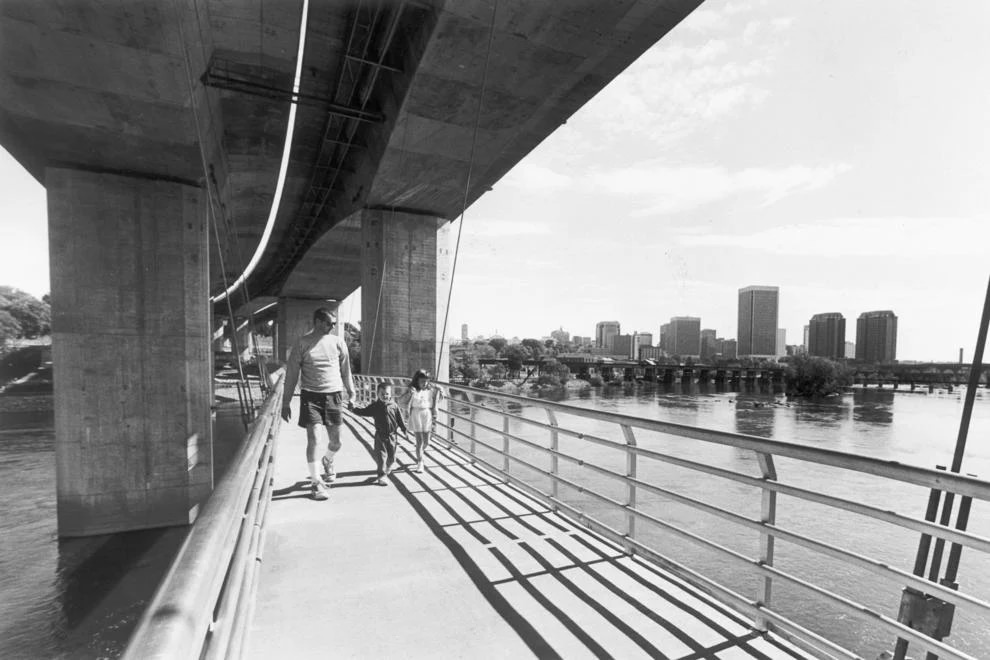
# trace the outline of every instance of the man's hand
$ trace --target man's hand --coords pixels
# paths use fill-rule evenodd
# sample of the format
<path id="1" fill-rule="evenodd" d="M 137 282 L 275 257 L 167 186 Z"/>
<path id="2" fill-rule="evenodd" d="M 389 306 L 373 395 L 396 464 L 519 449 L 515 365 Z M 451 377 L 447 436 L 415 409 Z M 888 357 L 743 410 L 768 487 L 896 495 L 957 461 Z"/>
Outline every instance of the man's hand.
<path id="1" fill-rule="evenodd" d="M 349 399 L 346 404 L 346 408 L 350 411 L 353 411 L 355 407 L 354 401 L 351 399 Z"/>
<path id="2" fill-rule="evenodd" d="M 282 420 L 289 421 L 291 418 L 291 407 L 288 405 L 283 405 L 281 413 Z"/>

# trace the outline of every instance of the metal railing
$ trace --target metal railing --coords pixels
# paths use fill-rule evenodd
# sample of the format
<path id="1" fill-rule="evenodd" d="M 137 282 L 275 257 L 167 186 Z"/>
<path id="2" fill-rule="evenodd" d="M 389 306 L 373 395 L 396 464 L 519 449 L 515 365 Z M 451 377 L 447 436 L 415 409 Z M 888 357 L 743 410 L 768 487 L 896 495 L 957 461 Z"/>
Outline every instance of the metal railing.
<path id="1" fill-rule="evenodd" d="M 275 444 L 280 422 L 279 416 L 285 372 L 275 374 L 275 384 L 254 420 L 230 467 L 202 508 L 186 539 L 132 635 L 123 657 L 128 660 L 192 658 L 236 658 L 241 657 L 255 599 L 257 570 L 263 543 L 263 526 L 270 501 Z"/>
<path id="2" fill-rule="evenodd" d="M 918 486 L 977 500 L 990 501 L 990 482 L 977 478 L 816 447 L 593 410 L 536 399 L 441 383 L 440 387 L 449 395 L 439 416 L 437 437 L 457 452 L 546 502 L 549 506 L 634 553 L 659 564 L 715 598 L 752 618 L 756 627 L 774 632 L 823 657 L 861 657 L 829 639 L 812 625 L 796 622 L 794 613 L 775 608 L 774 587 L 782 584 L 877 629 L 879 635 L 910 641 L 915 658 L 922 651 L 944 658 L 973 660 L 971 655 L 899 622 L 897 617 L 860 602 L 850 593 L 855 585 L 817 585 L 803 576 L 779 567 L 795 548 L 882 578 L 893 596 L 901 588 L 943 601 L 960 613 L 990 621 L 990 602 L 955 589 L 959 585 L 934 582 L 875 558 L 879 549 L 843 548 L 837 538 L 820 539 L 777 521 L 794 515 L 794 507 L 782 507 L 778 494 L 854 516 L 860 522 L 889 524 L 951 543 L 956 554 L 964 547 L 990 558 L 990 539 L 866 503 L 862 491 L 853 499 L 823 493 L 802 483 L 810 470 L 836 470 L 850 477 Z M 650 463 L 686 469 L 705 479 L 705 495 L 728 482 L 756 489 L 760 503 L 758 516 L 748 516 L 642 476 Z M 647 532 L 650 528 L 704 550 L 743 570 L 759 582 L 757 593 L 750 597 L 670 557 Z M 757 556 L 749 556 L 712 539 L 712 529 L 689 530 L 640 504 L 647 497 L 680 505 L 750 531 L 758 541 Z M 644 446 L 639 437 L 672 436 L 730 448 L 755 457 L 758 476 Z M 387 382 L 402 392 L 409 379 L 360 375 L 355 378 L 359 401 L 373 400 L 377 383 Z M 593 460 L 595 452 L 562 450 L 562 437 L 574 448 L 597 446 L 624 455 L 624 471 Z M 605 481 L 616 483 L 620 498 L 604 492 Z M 523 410 L 542 411 L 546 421 L 525 416 Z M 588 427 L 611 429 L 607 432 L 587 433 Z M 569 501 L 560 494 L 565 489 L 576 495 Z M 876 540 L 878 546 L 888 542 L 881 533 Z M 609 515 L 620 524 L 604 522 Z M 921 507 L 923 501 L 904 503 Z"/>

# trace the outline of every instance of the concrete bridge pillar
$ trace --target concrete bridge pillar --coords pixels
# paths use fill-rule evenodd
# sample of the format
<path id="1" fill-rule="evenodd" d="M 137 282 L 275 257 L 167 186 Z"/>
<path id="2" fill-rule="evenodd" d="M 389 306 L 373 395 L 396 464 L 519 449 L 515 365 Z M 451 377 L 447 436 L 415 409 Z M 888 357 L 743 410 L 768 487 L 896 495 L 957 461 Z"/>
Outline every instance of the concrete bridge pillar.
<path id="1" fill-rule="evenodd" d="M 410 377 L 419 367 L 428 370 L 441 380 L 448 380 L 449 358 L 443 327 L 445 319 L 453 256 L 449 223 L 444 219 L 426 215 L 366 209 L 362 214 L 362 368 L 365 373 Z M 442 350 L 439 369 L 436 363 Z"/>
<path id="2" fill-rule="evenodd" d="M 278 315 L 275 336 L 277 359 L 284 362 L 291 347 L 299 337 L 313 329 L 313 314 L 315 310 L 322 307 L 330 309 L 338 318 L 338 323 L 333 333 L 343 337 L 343 327 L 338 314 L 339 301 L 327 298 L 301 298 L 279 297 L 278 302 Z"/>
<path id="3" fill-rule="evenodd" d="M 198 187 L 175 182 L 62 168 L 48 168 L 45 173 L 49 218 L 58 526 L 61 537 L 81 536 L 191 523 L 201 502 L 212 489 L 211 372 L 207 210 L 205 196 Z"/>

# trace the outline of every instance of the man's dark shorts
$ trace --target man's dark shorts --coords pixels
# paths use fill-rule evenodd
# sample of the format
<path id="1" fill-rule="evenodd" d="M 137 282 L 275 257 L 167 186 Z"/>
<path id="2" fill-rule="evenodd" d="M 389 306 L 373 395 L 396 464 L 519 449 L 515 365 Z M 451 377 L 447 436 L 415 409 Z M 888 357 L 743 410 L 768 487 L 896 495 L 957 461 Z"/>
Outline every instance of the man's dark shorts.
<path id="1" fill-rule="evenodd" d="M 332 425 L 340 425 L 342 421 L 342 392 L 326 393 L 318 393 L 305 390 L 300 391 L 300 409 L 298 425 L 305 428 L 315 424 L 325 425 L 328 423 Z"/>

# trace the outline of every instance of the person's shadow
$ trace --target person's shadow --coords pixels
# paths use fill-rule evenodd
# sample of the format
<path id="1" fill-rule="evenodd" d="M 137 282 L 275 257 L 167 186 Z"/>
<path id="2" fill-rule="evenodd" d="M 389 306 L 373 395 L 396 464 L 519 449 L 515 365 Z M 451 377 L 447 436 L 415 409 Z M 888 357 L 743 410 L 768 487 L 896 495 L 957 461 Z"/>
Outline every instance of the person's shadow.
<path id="1" fill-rule="evenodd" d="M 356 471 L 338 472 L 336 481 L 330 484 L 325 484 L 329 489 L 346 488 L 372 485 L 377 477 L 377 472 L 373 470 L 360 470 Z M 272 490 L 271 501 L 297 498 L 309 498 L 311 494 L 310 486 L 311 482 L 307 477 L 288 486 Z M 341 481 L 353 477 L 364 477 L 364 480 L 350 481 Z"/>

